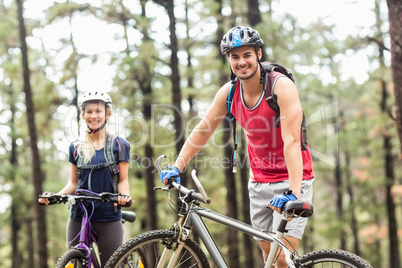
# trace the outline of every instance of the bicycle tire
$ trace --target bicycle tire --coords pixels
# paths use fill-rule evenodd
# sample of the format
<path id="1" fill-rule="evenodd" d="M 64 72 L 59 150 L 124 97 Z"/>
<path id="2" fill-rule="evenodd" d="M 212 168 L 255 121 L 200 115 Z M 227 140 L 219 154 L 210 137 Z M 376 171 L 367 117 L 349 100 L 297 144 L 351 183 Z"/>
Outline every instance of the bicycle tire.
<path id="1" fill-rule="evenodd" d="M 162 252 L 165 248 L 170 249 L 175 249 L 178 244 L 177 242 L 178 232 L 173 230 L 152 230 L 134 237 L 122 245 L 109 259 L 104 268 L 142 267 L 140 268 L 154 268 L 160 259 Z M 207 257 L 198 244 L 194 240 L 187 238 L 184 243 L 183 248 L 179 256 L 179 263 L 173 266 L 187 268 L 191 267 L 198 268 L 209 268 L 210 266 Z M 173 251 L 168 254 L 168 263 L 172 255 Z"/>
<path id="2" fill-rule="evenodd" d="M 56 264 L 56 268 L 86 268 L 86 259 L 84 253 L 76 249 L 70 249 L 64 253 L 58 260 Z"/>
<path id="3" fill-rule="evenodd" d="M 360 257 L 353 253 L 344 250 L 336 249 L 324 249 L 311 252 L 306 254 L 299 259 L 299 265 L 296 267 L 311 268 L 325 268 L 329 267 L 334 268 L 371 268 L 373 267 Z"/>

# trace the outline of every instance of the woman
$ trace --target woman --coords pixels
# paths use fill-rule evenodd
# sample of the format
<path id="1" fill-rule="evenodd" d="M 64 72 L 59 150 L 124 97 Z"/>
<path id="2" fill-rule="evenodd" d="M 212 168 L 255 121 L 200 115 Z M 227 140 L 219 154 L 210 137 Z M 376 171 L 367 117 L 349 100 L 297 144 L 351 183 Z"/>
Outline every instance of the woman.
<path id="1" fill-rule="evenodd" d="M 81 108 L 81 115 L 87 126 L 88 130 L 81 136 L 79 140 L 70 144 L 69 151 L 69 161 L 71 164 L 71 177 L 69 182 L 58 194 L 63 194 L 72 195 L 79 189 L 84 189 L 98 193 L 104 192 L 121 193 L 118 199 L 119 205 L 124 205 L 132 199 L 129 196 L 129 189 L 128 176 L 130 145 L 126 140 L 120 137 L 114 137 L 106 131 L 105 127 L 108 119 L 111 115 L 112 101 L 109 95 L 104 92 L 94 90 L 85 92 L 79 103 Z M 98 202 L 94 202 L 95 206 L 91 220 L 92 226 L 96 232 L 98 237 L 98 244 L 102 266 L 106 263 L 111 254 L 123 243 L 123 229 L 121 219 L 121 208 L 116 204 Z M 73 206 L 71 210 L 70 217 L 67 226 L 67 239 L 70 248 L 79 243 L 78 235 L 81 229 L 81 223 L 83 212 L 78 206 Z M 48 199 L 43 198 L 38 201 L 45 204 L 49 203 Z"/>

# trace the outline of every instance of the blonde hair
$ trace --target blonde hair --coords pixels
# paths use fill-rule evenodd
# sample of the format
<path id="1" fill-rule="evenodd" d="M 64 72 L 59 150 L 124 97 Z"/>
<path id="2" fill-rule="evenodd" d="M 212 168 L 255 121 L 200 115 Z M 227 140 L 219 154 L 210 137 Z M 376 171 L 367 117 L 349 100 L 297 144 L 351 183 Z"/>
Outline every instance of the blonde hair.
<path id="1" fill-rule="evenodd" d="M 78 146 L 77 151 L 76 158 L 81 157 L 82 157 L 84 161 L 83 161 L 86 166 L 91 160 L 95 154 L 96 150 L 95 151 L 95 146 L 89 132 L 87 131 L 83 131 L 75 145 L 77 145 Z M 109 104 L 107 104 L 106 107 L 106 115 L 110 117 L 112 110 Z M 85 106 L 81 108 L 81 116 L 83 119 L 85 111 Z"/>

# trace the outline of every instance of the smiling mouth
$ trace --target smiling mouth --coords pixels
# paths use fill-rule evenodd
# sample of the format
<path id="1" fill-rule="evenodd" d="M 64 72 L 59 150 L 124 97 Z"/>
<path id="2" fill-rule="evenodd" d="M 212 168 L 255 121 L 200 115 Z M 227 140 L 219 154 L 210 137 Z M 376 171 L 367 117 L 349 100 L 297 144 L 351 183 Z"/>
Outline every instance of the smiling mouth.
<path id="1" fill-rule="evenodd" d="M 243 72 L 249 70 L 250 67 L 246 67 L 248 68 L 238 68 L 239 71 Z"/>

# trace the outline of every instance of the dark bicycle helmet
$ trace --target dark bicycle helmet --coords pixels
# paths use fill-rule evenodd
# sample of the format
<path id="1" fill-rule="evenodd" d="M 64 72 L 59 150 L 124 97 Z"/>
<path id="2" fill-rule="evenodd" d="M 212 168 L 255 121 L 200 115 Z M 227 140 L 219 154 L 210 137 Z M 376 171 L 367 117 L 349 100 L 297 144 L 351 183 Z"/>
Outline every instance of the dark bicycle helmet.
<path id="1" fill-rule="evenodd" d="M 228 31 L 223 37 L 220 45 L 222 54 L 225 54 L 235 48 L 247 46 L 258 47 L 263 47 L 263 41 L 260 36 L 257 30 L 253 29 L 250 27 L 240 26 L 236 26 Z"/>

